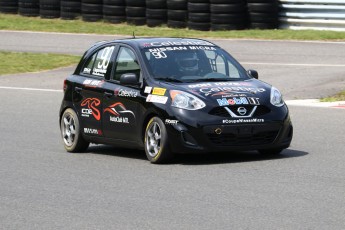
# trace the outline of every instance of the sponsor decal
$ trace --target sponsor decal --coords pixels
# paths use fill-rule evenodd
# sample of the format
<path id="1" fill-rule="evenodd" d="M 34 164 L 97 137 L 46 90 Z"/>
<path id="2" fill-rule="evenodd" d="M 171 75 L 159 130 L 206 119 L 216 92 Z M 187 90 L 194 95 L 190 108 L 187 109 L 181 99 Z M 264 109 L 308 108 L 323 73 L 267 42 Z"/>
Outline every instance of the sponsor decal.
<path id="1" fill-rule="evenodd" d="M 100 130 L 89 128 L 84 128 L 84 133 L 89 134 L 102 135 L 102 131 Z"/>
<path id="2" fill-rule="evenodd" d="M 205 83 L 191 84 L 187 86 L 190 88 L 203 88 L 208 87 L 225 86 L 247 86 L 252 87 L 253 85 L 247 82 L 217 82 L 213 83 Z"/>
<path id="3" fill-rule="evenodd" d="M 182 41 L 169 41 L 159 42 L 143 43 L 142 46 L 145 47 L 157 47 L 174 46 L 191 46 L 189 45 L 198 46 L 213 46 L 215 45 L 211 43 L 206 41 L 198 41 L 188 40 L 184 40 Z"/>
<path id="4" fill-rule="evenodd" d="M 86 68 L 86 66 L 83 71 L 83 73 L 90 74 L 91 73 L 91 69 L 90 68 Z"/>
<path id="5" fill-rule="evenodd" d="M 102 50 L 102 53 L 97 55 L 97 60 L 95 61 L 99 63 L 95 63 L 95 66 L 92 73 L 94 75 L 104 77 L 104 76 L 106 73 L 108 65 L 109 65 L 111 56 L 114 50 L 114 46 L 110 47 L 107 47 Z"/>
<path id="6" fill-rule="evenodd" d="M 233 97 L 231 98 L 227 98 L 217 99 L 219 106 L 237 105 L 260 105 L 259 100 L 259 98 L 251 97 Z"/>
<path id="7" fill-rule="evenodd" d="M 152 90 L 152 87 L 146 86 L 144 92 L 145 93 L 150 94 Z"/>
<path id="8" fill-rule="evenodd" d="M 223 87 L 219 86 L 221 87 L 207 87 L 198 89 L 199 93 L 206 95 L 204 96 L 212 95 L 216 93 L 222 92 L 231 93 L 235 93 L 239 94 L 244 93 L 253 93 L 253 94 L 265 92 L 266 91 L 264 88 L 248 87 L 239 86 L 239 87 Z"/>
<path id="9" fill-rule="evenodd" d="M 83 85 L 87 86 L 85 87 L 97 88 L 102 86 L 105 82 L 102 80 L 103 81 L 98 80 L 86 79 L 85 81 L 84 79 Z"/>
<path id="10" fill-rule="evenodd" d="M 245 123 L 263 123 L 264 121 L 264 119 L 252 118 L 248 119 L 238 119 L 234 120 L 226 119 L 221 122 L 224 124 L 230 124 Z"/>
<path id="11" fill-rule="evenodd" d="M 152 48 L 148 50 L 153 56 L 154 58 L 158 59 L 167 58 L 167 52 L 172 51 L 177 51 L 196 50 L 217 50 L 213 47 L 207 46 L 175 46 L 173 47 L 166 47 Z"/>
<path id="12" fill-rule="evenodd" d="M 162 104 L 166 104 L 166 103 L 168 99 L 168 97 L 164 96 L 155 95 L 149 94 L 146 99 L 146 102 L 158 103 Z"/>
<path id="13" fill-rule="evenodd" d="M 100 119 L 101 115 L 99 109 L 97 108 L 100 104 L 100 100 L 96 98 L 87 98 L 81 102 L 81 107 L 86 107 L 87 105 L 87 108 L 82 108 L 81 113 L 82 111 L 82 116 L 86 117 L 90 117 L 91 114 L 98 122 Z"/>
<path id="14" fill-rule="evenodd" d="M 164 96 L 165 92 L 167 91 L 165 90 L 167 89 L 163 88 L 154 87 L 152 93 L 152 94 L 157 95 Z"/>
<path id="15" fill-rule="evenodd" d="M 111 122 L 129 124 L 130 122 L 130 121 L 129 117 L 133 117 L 131 118 L 135 119 L 135 114 L 131 111 L 126 109 L 126 108 L 122 103 L 118 102 L 117 102 L 104 109 L 104 113 L 108 112 L 108 113 L 112 114 L 110 116 L 110 120 Z"/>
<path id="16" fill-rule="evenodd" d="M 114 94 L 115 96 L 126 97 L 137 97 L 138 93 L 137 91 L 133 90 L 120 89 L 116 89 L 114 90 Z"/>
<path id="17" fill-rule="evenodd" d="M 174 125 L 176 125 L 179 121 L 178 120 L 174 120 L 166 119 L 165 122 L 165 124 Z"/>

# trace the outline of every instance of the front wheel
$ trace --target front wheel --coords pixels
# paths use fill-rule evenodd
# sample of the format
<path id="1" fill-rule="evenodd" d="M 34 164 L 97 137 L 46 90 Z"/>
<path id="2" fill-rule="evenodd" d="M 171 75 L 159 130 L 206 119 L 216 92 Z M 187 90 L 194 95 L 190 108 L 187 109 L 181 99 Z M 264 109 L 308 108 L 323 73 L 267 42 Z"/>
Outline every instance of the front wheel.
<path id="1" fill-rule="evenodd" d="M 88 148 L 89 144 L 89 142 L 85 141 L 81 133 L 79 120 L 77 115 L 73 109 L 68 108 L 64 112 L 61 118 L 60 125 L 61 134 L 63 141 L 65 149 L 69 152 L 80 152 L 84 151 Z"/>
<path id="2" fill-rule="evenodd" d="M 158 117 L 153 117 L 148 123 L 146 128 L 145 135 L 145 140 L 144 138 L 146 156 L 151 163 L 165 163 L 169 161 L 173 156 L 168 146 L 168 137 L 167 133 L 166 128 L 162 120 Z"/>

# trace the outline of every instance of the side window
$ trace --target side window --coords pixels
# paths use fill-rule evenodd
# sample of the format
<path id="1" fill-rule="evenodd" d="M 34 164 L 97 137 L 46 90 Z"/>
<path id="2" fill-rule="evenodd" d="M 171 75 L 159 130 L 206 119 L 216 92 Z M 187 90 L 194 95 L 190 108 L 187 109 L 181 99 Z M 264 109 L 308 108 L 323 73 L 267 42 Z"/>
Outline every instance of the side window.
<path id="1" fill-rule="evenodd" d="M 116 65 L 115 71 L 115 75 L 114 73 L 113 79 L 119 81 L 122 74 L 129 73 L 134 73 L 138 78 L 140 75 L 140 67 L 134 53 L 131 49 L 125 47 L 121 47 L 119 51 L 118 58 L 117 56 L 115 67 Z"/>
<path id="2" fill-rule="evenodd" d="M 95 76 L 104 77 L 107 72 L 111 57 L 115 47 L 114 46 L 110 46 L 102 49 L 95 53 L 86 63 L 83 69 L 82 68 L 82 73 L 86 74 L 90 74 Z"/>

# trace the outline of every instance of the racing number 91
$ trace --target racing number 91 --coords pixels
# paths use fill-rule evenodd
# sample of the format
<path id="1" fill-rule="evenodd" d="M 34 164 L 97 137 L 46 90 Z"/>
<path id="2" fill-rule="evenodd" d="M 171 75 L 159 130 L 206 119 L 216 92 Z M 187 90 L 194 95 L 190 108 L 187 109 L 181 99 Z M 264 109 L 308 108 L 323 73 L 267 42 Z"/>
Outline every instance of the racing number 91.
<path id="1" fill-rule="evenodd" d="M 110 59 L 114 49 L 114 46 L 110 47 L 106 47 L 103 51 L 100 57 L 100 61 L 99 61 L 97 66 L 99 70 L 100 69 L 107 69 L 108 65 L 109 65 Z"/>

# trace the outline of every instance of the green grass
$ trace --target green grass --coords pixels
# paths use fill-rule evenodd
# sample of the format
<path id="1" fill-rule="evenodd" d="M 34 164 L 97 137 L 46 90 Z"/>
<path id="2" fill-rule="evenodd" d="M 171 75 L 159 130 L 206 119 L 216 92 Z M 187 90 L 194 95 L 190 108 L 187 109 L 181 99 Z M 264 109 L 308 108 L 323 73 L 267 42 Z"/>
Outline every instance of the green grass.
<path id="1" fill-rule="evenodd" d="M 345 101 L 345 91 L 341 91 L 343 92 L 340 92 L 336 94 L 333 96 L 328 97 L 324 98 L 323 98 L 319 101 L 324 102 L 330 102 L 341 101 Z"/>
<path id="2" fill-rule="evenodd" d="M 57 19 L 44 19 L 28 17 L 24 17 L 17 15 L 12 15 L 0 14 L 0 30 L 40 31 L 53 32 L 83 33 L 102 34 L 123 35 L 132 36 L 133 30 L 138 38 L 140 36 L 177 37 L 222 38 L 239 38 L 262 39 L 267 39 L 278 40 L 282 39 L 289 40 L 320 40 L 345 41 L 345 32 L 325 31 L 301 30 L 297 31 L 291 30 L 263 30 L 219 31 L 207 31 L 207 32 L 184 29 L 177 29 L 167 28 L 166 26 L 151 28 L 144 26 L 136 26 L 124 24 L 113 24 L 101 22 L 90 23 L 79 20 L 72 20 L 72 21 Z"/>
<path id="3" fill-rule="evenodd" d="M 0 52 L 0 61 L 1 59 L 0 66 L 1 66 L 0 71 L 0 75 L 20 73 L 29 72 L 35 72 L 39 71 L 52 69 L 60 67 L 67 66 L 78 63 L 81 58 L 77 56 L 54 54 L 50 54 L 28 53 L 6 52 Z"/>

